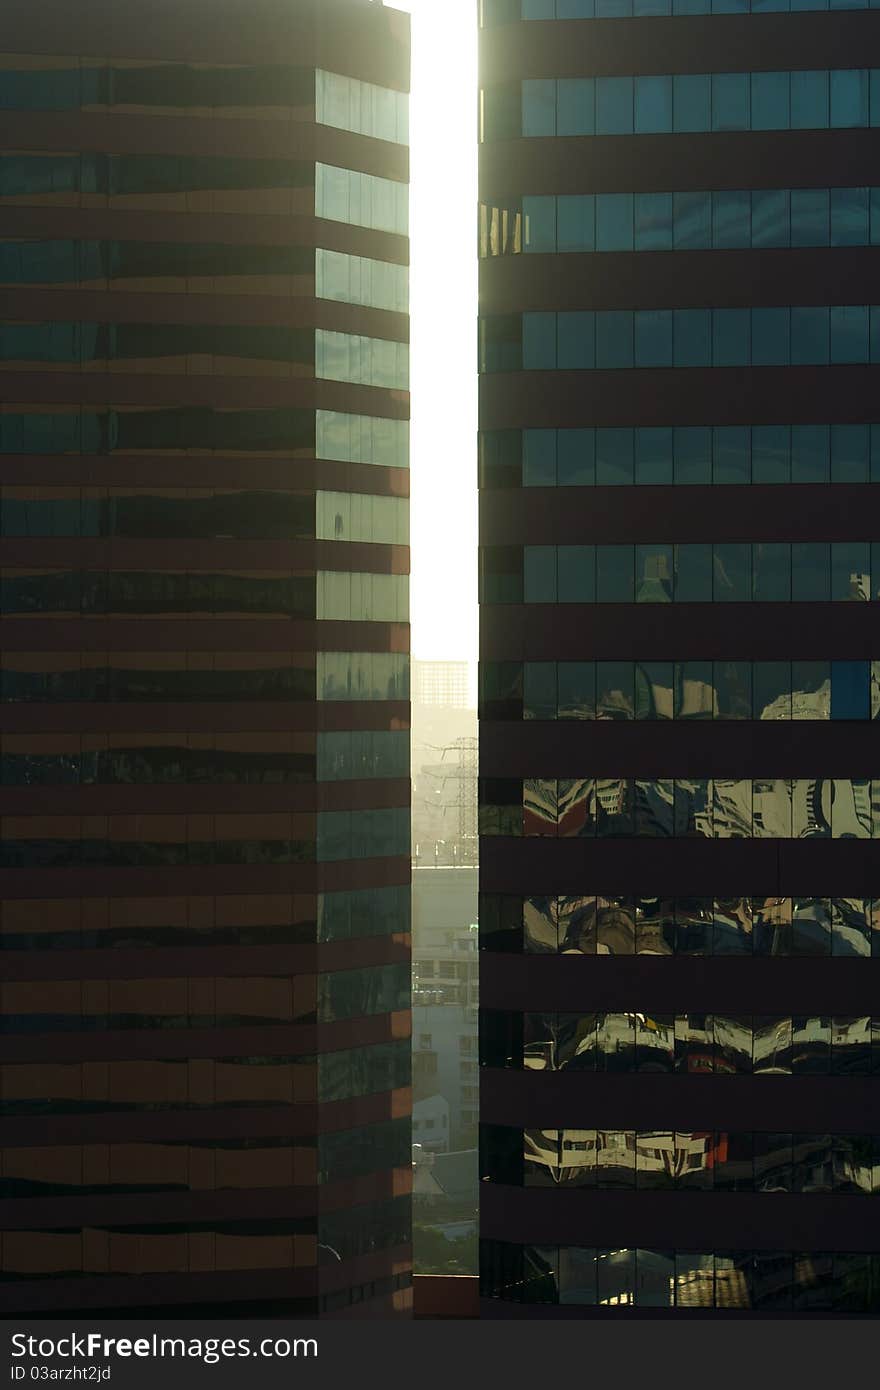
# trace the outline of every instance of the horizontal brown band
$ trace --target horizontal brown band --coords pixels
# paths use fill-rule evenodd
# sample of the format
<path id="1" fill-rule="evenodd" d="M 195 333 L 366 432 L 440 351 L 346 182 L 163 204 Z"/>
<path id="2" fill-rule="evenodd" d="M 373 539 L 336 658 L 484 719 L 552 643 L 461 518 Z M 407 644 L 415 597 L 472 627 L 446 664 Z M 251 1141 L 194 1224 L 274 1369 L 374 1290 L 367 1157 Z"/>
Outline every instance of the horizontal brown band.
<path id="1" fill-rule="evenodd" d="M 69 786 L 59 785 L 0 787 L 0 816 L 47 816 L 182 815 L 191 814 L 212 816 L 225 811 L 244 816 L 286 813 L 312 813 L 410 807 L 410 781 L 402 778 L 296 784 L 255 784 L 193 785 L 174 783 Z"/>
<path id="2" fill-rule="evenodd" d="M 604 370 L 580 371 L 527 371 L 483 375 L 480 390 L 480 429 L 583 426 L 649 426 L 701 424 L 849 423 L 871 422 L 876 415 L 880 366 L 838 366 Z"/>
<path id="3" fill-rule="evenodd" d="M 587 1011 L 652 1011 L 660 1015 L 693 1012 L 770 1016 L 792 1014 L 831 1016 L 870 1016 L 876 1008 L 880 983 L 880 960 L 773 957 L 678 957 L 673 964 L 665 957 L 640 955 L 603 957 L 580 955 L 518 955 L 484 952 L 481 956 L 481 1007 L 494 1010 L 577 1013 Z"/>
<path id="4" fill-rule="evenodd" d="M 650 893 L 665 897 L 684 896 L 739 897 L 744 894 L 770 896 L 874 896 L 877 892 L 880 849 L 876 840 L 714 840 L 698 838 L 666 839 L 559 839 L 482 837 L 480 879 L 482 892 L 521 895 L 605 893 L 609 894 Z"/>
<path id="5" fill-rule="evenodd" d="M 4 975 L 7 980 L 101 980 L 202 977 L 207 973 L 216 978 L 232 978 L 332 973 L 409 960 L 410 942 L 409 934 L 379 935 L 319 943 L 228 946 L 211 944 L 207 947 L 137 947 L 137 929 L 132 929 L 131 945 L 111 949 L 41 950 L 36 946 L 27 950 L 4 951 Z"/>
<path id="6" fill-rule="evenodd" d="M 134 896 L 180 896 L 206 894 L 264 894 L 333 891 L 386 886 L 405 882 L 410 860 L 388 857 L 317 864 L 239 865 L 217 865 L 201 867 L 164 867 L 160 878 L 152 868 L 106 867 L 84 868 L 28 868 L 0 870 L 0 899 L 15 898 Z"/>
<path id="7" fill-rule="evenodd" d="M 527 720 L 520 723 L 485 723 L 481 724 L 480 767 L 482 777 L 521 778 L 621 777 L 647 779 L 686 777 L 734 779 L 745 778 L 880 777 L 880 722 L 785 721 L 765 720 L 632 721 L 628 720 L 585 720 L 543 721 Z"/>
<path id="8" fill-rule="evenodd" d="M 12 372 L 0 375 L 0 401 L 37 406 L 44 404 L 80 404 L 101 407 L 107 405 L 237 408 L 246 410 L 283 409 L 311 411 L 317 409 L 380 416 L 398 420 L 409 419 L 409 393 L 400 390 L 323 380 L 288 378 L 140 375 L 86 373 Z"/>
<path id="9" fill-rule="evenodd" d="M 556 660 L 754 660 L 870 660 L 880 656 L 880 604 L 863 602 L 791 603 L 705 603 L 657 604 L 547 604 L 483 606 L 481 630 L 481 659 L 485 661 Z"/>
<path id="10" fill-rule="evenodd" d="M 877 1118 L 877 1078 L 805 1076 L 704 1076 L 611 1073 L 590 1075 L 579 1072 L 523 1072 L 482 1069 L 481 1074 L 481 1119 L 482 1123 L 541 1128 L 579 1127 L 587 1123 L 622 1129 L 692 1129 L 694 1125 L 731 1132 L 754 1130 L 812 1133 L 870 1132 Z M 710 1204 L 724 1194 L 712 1193 Z M 492 1185 L 481 1185 L 481 1195 Z"/>
<path id="11" fill-rule="evenodd" d="M 144 731 L 171 733 L 184 730 L 219 733 L 260 731 L 264 733 L 277 732 L 404 730 L 410 726 L 410 707 L 407 701 L 313 701 L 169 702 L 157 701 L 146 703 L 67 703 L 3 705 L 3 730 L 4 734 L 119 733 Z"/>
<path id="12" fill-rule="evenodd" d="M 75 150 L 108 154 L 130 154 L 216 157 L 221 149 L 224 158 L 253 159 L 285 159 L 309 165 L 320 162 L 406 183 L 409 176 L 409 148 L 314 122 L 254 117 L 243 118 L 153 114 L 131 114 L 118 112 L 7 110 L 4 114 L 4 144 L 7 149 L 35 151 Z"/>
<path id="13" fill-rule="evenodd" d="M 319 1052 L 327 1053 L 380 1044 L 410 1037 L 410 1014 L 406 1010 L 320 1024 L 265 1024 L 261 1026 L 176 1029 L 119 1029 L 88 1033 L 63 1032 L 31 1034 L 6 1034 L 0 1041 L 0 1055 L 5 1063 L 54 1066 L 68 1063 L 120 1061 L 176 1061 L 195 1058 L 212 1059 L 255 1057 L 289 1057 L 307 1062 Z M 262 1101 L 255 1072 L 254 1100 Z M 22 1121 L 15 1119 L 7 1121 L 13 1133 Z"/>
<path id="14" fill-rule="evenodd" d="M 740 541 L 853 541 L 880 538 L 880 488 L 873 484 L 798 484 L 794 503 L 791 487 L 757 483 L 746 486 L 695 485 L 510 488 L 481 493 L 480 539 L 482 544 L 519 545 L 654 542 L 678 543 Z"/>
<path id="15" fill-rule="evenodd" d="M 859 67 L 865 62 L 865 49 L 880 40 L 880 24 L 875 14 L 837 11 L 830 13 L 800 13 L 794 27 L 784 14 L 762 15 L 756 27 L 751 15 L 665 16 L 661 25 L 635 17 L 591 21 L 588 40 L 582 23 L 558 21 L 551 24 L 512 24 L 484 30 L 481 34 L 480 82 L 485 85 L 518 77 L 568 77 L 586 75 L 689 73 L 747 70 L 769 71 L 792 68 Z"/>
<path id="16" fill-rule="evenodd" d="M 412 1107 L 412 1093 L 409 1087 L 339 1102 L 231 1107 L 220 1109 L 212 1105 L 200 1111 L 128 1112 L 21 1117 L 2 1123 L 2 1143 L 9 1147 L 125 1142 L 203 1142 L 211 1140 L 282 1137 L 311 1137 L 316 1134 L 342 1131 L 408 1115 Z"/>
<path id="17" fill-rule="evenodd" d="M 877 303 L 880 298 L 880 266 L 871 246 L 842 248 L 788 248 L 783 258 L 776 249 L 678 251 L 658 257 L 639 252 L 575 253 L 505 257 L 482 261 L 480 271 L 480 305 L 483 315 L 541 310 L 612 309 L 637 306 L 639 310 L 679 307 L 743 307 Z"/>
<path id="18" fill-rule="evenodd" d="M 207 538 L 79 537 L 13 537 L 3 539 L 3 560 L 5 570 L 17 567 L 124 571 L 173 569 L 185 571 L 205 571 L 312 572 L 318 570 L 405 574 L 409 572 L 409 546 L 356 541 L 314 540 L 301 539 L 279 540 Z M 7 615 L 3 626 L 20 621 Z M 32 617 L 21 620 L 35 623 L 41 620 Z"/>
<path id="19" fill-rule="evenodd" d="M 880 1215 L 863 1196 L 804 1194 L 786 1194 L 777 1198 L 761 1193 L 703 1193 L 587 1191 L 565 1188 L 558 1191 L 530 1190 L 481 1183 L 480 1193 L 481 1231 L 483 1238 L 546 1246 L 555 1244 L 617 1249 L 623 1248 L 687 1250 L 830 1250 L 875 1252 L 880 1241 Z"/>

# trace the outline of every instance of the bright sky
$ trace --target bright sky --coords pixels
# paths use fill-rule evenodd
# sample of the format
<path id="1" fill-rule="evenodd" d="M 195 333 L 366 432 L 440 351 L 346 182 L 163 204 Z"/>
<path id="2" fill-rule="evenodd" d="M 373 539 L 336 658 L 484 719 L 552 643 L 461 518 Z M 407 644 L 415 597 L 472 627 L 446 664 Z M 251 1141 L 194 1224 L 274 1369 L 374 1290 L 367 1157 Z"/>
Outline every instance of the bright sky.
<path id="1" fill-rule="evenodd" d="M 411 185 L 411 389 L 412 393 L 411 468 L 411 609 L 413 654 L 418 660 L 477 660 L 477 385 L 476 362 L 477 286 L 476 234 L 477 200 L 476 99 L 477 36 L 475 0 L 389 0 L 393 7 L 411 12 L 412 20 Z"/>

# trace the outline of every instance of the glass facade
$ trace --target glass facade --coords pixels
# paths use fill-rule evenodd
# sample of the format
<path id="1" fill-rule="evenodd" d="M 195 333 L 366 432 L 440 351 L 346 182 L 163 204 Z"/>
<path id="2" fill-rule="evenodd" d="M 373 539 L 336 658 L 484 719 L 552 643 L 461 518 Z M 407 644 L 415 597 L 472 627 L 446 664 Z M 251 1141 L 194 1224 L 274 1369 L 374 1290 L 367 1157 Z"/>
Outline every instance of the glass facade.
<path id="1" fill-rule="evenodd" d="M 862 839 L 880 838 L 880 781 L 867 778 L 659 778 L 581 777 L 484 780 L 481 790 L 481 835 L 573 837 L 700 837 L 714 839 L 798 839 L 807 838 Z"/>
<path id="2" fill-rule="evenodd" d="M 408 94 L 318 69 L 315 73 L 315 117 L 317 122 L 359 134 L 404 145 L 408 145 Z"/>
<path id="3" fill-rule="evenodd" d="M 880 1074 L 880 1057 L 877 1045 L 879 1020 L 864 1016 L 812 1016 L 691 1013 L 657 1014 L 650 1009 L 643 1013 L 514 1013 L 483 1011 L 481 1058 L 484 1065 L 540 1072 L 576 1071 L 605 1073 L 664 1072 L 689 1076 L 711 1074 L 873 1076 Z"/>
<path id="4" fill-rule="evenodd" d="M 525 313 L 519 318 L 484 319 L 481 324 L 481 370 L 486 373 L 531 370 L 616 370 L 628 368 L 714 368 L 864 364 L 880 362 L 880 306 L 848 305 L 719 309 L 614 310 Z"/>
<path id="5" fill-rule="evenodd" d="M 315 166 L 314 213 L 316 217 L 385 232 L 406 236 L 408 228 L 408 185 L 377 176 L 319 163 Z"/>
<path id="6" fill-rule="evenodd" d="M 749 425 L 512 429 L 483 431 L 480 440 L 480 484 L 483 488 L 641 485 L 823 483 L 859 483 L 880 481 L 880 426 L 868 424 L 767 424 Z"/>
<path id="7" fill-rule="evenodd" d="M 720 1315 L 876 1315 L 880 1302 L 880 1189 L 873 1089 L 880 1072 L 880 1027 L 873 1004 L 880 948 L 873 868 L 880 816 L 872 731 L 880 712 L 880 666 L 870 634 L 880 563 L 872 528 L 880 442 L 870 403 L 880 344 L 868 264 L 880 231 L 880 204 L 868 153 L 880 101 L 869 0 L 483 0 L 480 207 L 480 603 L 481 1294 L 489 1318 Z M 656 30 L 638 18 L 676 16 Z"/>
<path id="8" fill-rule="evenodd" d="M 647 134 L 862 128 L 880 124 L 880 70 L 855 67 L 817 70 L 722 72 L 528 79 L 519 84 L 485 88 L 481 94 L 481 139 L 488 142 L 522 137 L 585 136 L 619 136 Z"/>
<path id="9" fill-rule="evenodd" d="M 782 541 L 762 543 L 715 543 L 559 546 L 485 547 L 482 553 L 482 603 L 651 603 L 872 601 L 880 596 L 880 547 L 870 541 L 792 543 Z"/>
<path id="10" fill-rule="evenodd" d="M 520 1303 L 612 1308 L 751 1310 L 771 1315 L 787 1312 L 875 1313 L 880 1307 L 880 1257 L 860 1252 L 794 1252 L 759 1250 L 604 1249 L 591 1247 L 518 1245 L 508 1241 L 483 1241 L 481 1253 L 481 1296 Z"/>
<path id="11" fill-rule="evenodd" d="M 717 14 L 760 14 L 796 11 L 858 10 L 880 7 L 876 0 L 480 0 L 480 22 L 482 27 L 491 27 L 523 20 L 569 20 L 574 19 L 682 16 Z"/>
<path id="12" fill-rule="evenodd" d="M 480 708 L 484 718 L 495 720 L 753 720 L 864 720 L 880 718 L 880 663 L 875 661 L 745 662 L 732 661 L 652 662 L 571 662 L 483 663 Z"/>
<path id="13" fill-rule="evenodd" d="M 0 1181 L 11 1219 L 0 1252 L 5 1305 L 12 1315 L 48 1312 L 246 1316 L 408 1315 L 412 1306 L 410 1213 L 410 879 L 408 611 L 408 19 L 378 6 L 305 0 L 256 14 L 233 2 L 220 29 L 195 25 L 189 9 L 132 5 L 112 33 L 88 6 L 71 21 L 40 0 L 8 17 L 0 57 L 0 200 L 9 224 L 0 243 L 0 281 L 10 301 L 0 327 L 1 615 L 13 625 L 0 654 L 0 842 L 0 1001 L 11 1048 L 0 1068 L 7 1127 Z"/>
<path id="14" fill-rule="evenodd" d="M 482 894 L 480 906 L 481 940 L 487 949 L 530 954 L 754 956 L 880 956 L 880 900 L 861 898 L 772 897 L 708 898 L 698 896 L 660 897 L 649 894 L 642 896 L 600 895 L 536 896 L 523 899 L 501 894 Z"/>
<path id="15" fill-rule="evenodd" d="M 871 1195 L 880 1195 L 880 1136 L 808 1133 L 703 1130 L 641 1131 L 577 1128 L 554 1130 L 492 1126 L 484 1131 L 484 1165 L 490 1182 L 503 1164 L 505 1181 L 527 1187 L 567 1186 L 605 1189 L 754 1192 Z"/>
<path id="16" fill-rule="evenodd" d="M 480 253 L 482 257 L 526 253 L 758 249 L 762 248 L 870 246 L 880 242 L 880 189 L 835 187 L 822 189 L 775 189 L 555 195 L 527 196 L 507 205 L 482 205 L 480 209 Z M 519 237 L 499 235 L 504 224 L 519 227 Z"/>

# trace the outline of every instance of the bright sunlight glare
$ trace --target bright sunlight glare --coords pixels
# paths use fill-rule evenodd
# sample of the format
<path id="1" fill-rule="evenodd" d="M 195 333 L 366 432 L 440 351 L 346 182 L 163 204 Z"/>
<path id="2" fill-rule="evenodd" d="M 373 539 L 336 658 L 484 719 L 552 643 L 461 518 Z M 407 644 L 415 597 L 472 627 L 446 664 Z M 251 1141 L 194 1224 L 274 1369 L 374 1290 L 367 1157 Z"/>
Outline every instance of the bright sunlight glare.
<path id="1" fill-rule="evenodd" d="M 410 223 L 411 247 L 411 389 L 412 393 L 411 466 L 411 609 L 413 656 L 419 660 L 477 660 L 477 494 L 476 469 L 477 403 L 476 346 L 477 285 L 476 234 L 477 182 L 476 113 L 477 36 L 475 0 L 392 0 L 393 7 L 410 12 L 412 19 L 411 176 Z"/>

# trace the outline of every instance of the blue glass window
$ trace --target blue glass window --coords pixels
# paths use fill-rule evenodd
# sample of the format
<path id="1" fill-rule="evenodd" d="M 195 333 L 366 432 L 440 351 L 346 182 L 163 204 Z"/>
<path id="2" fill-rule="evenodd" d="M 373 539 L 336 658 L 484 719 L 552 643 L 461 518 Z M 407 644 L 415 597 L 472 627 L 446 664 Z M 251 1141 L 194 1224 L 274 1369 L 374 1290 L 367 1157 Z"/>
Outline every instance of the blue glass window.
<path id="1" fill-rule="evenodd" d="M 522 361 L 524 370 L 551 369 L 556 366 L 556 348 L 557 316 L 551 312 L 525 313 L 522 319 Z"/>
<path id="2" fill-rule="evenodd" d="M 674 430 L 674 482 L 685 484 L 709 484 L 712 479 L 712 432 L 710 427 L 680 427 Z"/>
<path id="3" fill-rule="evenodd" d="M 830 428 L 831 482 L 861 483 L 869 480 L 869 428 L 864 425 L 835 425 Z"/>
<path id="4" fill-rule="evenodd" d="M 869 85 L 867 70 L 847 69 L 830 71 L 830 127 L 837 128 L 865 127 L 869 125 Z"/>
<path id="5" fill-rule="evenodd" d="M 633 315 L 631 311 L 600 311 L 595 314 L 596 326 L 596 366 L 600 369 L 615 369 L 632 367 L 634 360 L 633 327 Z"/>
<path id="6" fill-rule="evenodd" d="M 714 545 L 713 566 L 713 597 L 715 601 L 745 602 L 751 600 L 751 546 L 747 543 L 729 543 Z"/>
<path id="7" fill-rule="evenodd" d="M 636 546 L 636 588 L 635 601 L 639 603 L 650 602 L 671 602 L 673 597 L 674 558 L 672 545 L 653 543 Z"/>
<path id="8" fill-rule="evenodd" d="M 696 543 L 675 546 L 675 602 L 702 602 L 711 601 L 713 584 L 712 585 L 713 563 L 712 548 L 710 544 Z"/>
<path id="9" fill-rule="evenodd" d="M 590 311 L 581 311 L 558 315 L 558 366 L 564 369 L 588 369 L 597 365 L 595 352 L 596 330 L 595 325 L 596 315 Z"/>
<path id="10" fill-rule="evenodd" d="M 752 481 L 756 483 L 788 483 L 790 475 L 790 458 L 791 440 L 789 426 L 755 426 L 752 431 Z"/>
<path id="11" fill-rule="evenodd" d="M 601 251 L 633 251 L 633 195 L 630 193 L 596 194 L 596 250 Z"/>
<path id="12" fill-rule="evenodd" d="M 594 429 L 562 429 L 558 434 L 557 482 L 559 486 L 570 486 L 592 484 L 596 482 L 595 433 Z"/>
<path id="13" fill-rule="evenodd" d="M 523 486 L 552 486 L 556 484 L 556 445 L 557 431 L 549 429 L 528 429 L 523 431 L 522 470 L 522 478 Z"/>
<path id="14" fill-rule="evenodd" d="M 764 247 L 787 247 L 790 242 L 790 204 L 788 190 L 752 192 L 752 246 L 757 248 Z"/>
<path id="15" fill-rule="evenodd" d="M 748 309 L 716 309 L 713 314 L 713 334 L 712 357 L 713 365 L 717 367 L 739 366 L 748 363 L 750 359 L 751 327 L 751 317 Z"/>
<path id="16" fill-rule="evenodd" d="M 711 225 L 712 219 L 711 194 L 704 192 L 691 192 L 673 194 L 674 244 L 675 250 L 705 249 L 711 245 Z"/>
<path id="17" fill-rule="evenodd" d="M 673 246 L 673 195 L 669 193 L 659 193 L 653 194 L 642 193 L 634 195 L 634 211 L 635 233 L 634 246 L 636 251 L 660 251 L 671 250 Z"/>
<path id="18" fill-rule="evenodd" d="M 866 720 L 869 715 L 869 666 L 867 661 L 836 661 L 831 663 L 831 720 Z"/>
<path id="19" fill-rule="evenodd" d="M 682 74 L 673 76 L 673 128 L 675 132 L 699 132 L 708 131 L 711 127 L 710 115 L 711 109 L 711 87 L 709 74 Z"/>
<path id="20" fill-rule="evenodd" d="M 634 433 L 632 429 L 609 428 L 600 428 L 596 430 L 595 442 L 596 460 L 596 481 L 597 485 L 610 484 L 632 484 L 634 477 Z"/>
<path id="21" fill-rule="evenodd" d="M 793 601 L 824 602 L 830 598 L 830 546 L 825 542 L 806 542 L 792 544 L 792 597 Z"/>
<path id="22" fill-rule="evenodd" d="M 647 310 L 634 312 L 635 346 L 635 366 L 640 367 L 671 366 L 673 361 L 673 310 Z"/>
<path id="23" fill-rule="evenodd" d="M 792 72 L 790 85 L 791 97 L 791 129 L 827 128 L 829 123 L 829 75 L 827 71 L 809 71 Z"/>
<path id="24" fill-rule="evenodd" d="M 790 199 L 791 219 L 791 246 L 828 246 L 830 233 L 829 189 L 801 189 L 791 191 Z"/>
<path id="25" fill-rule="evenodd" d="M 830 362 L 835 363 L 867 363 L 869 359 L 869 318 L 867 306 L 833 306 L 830 311 Z"/>
<path id="26" fill-rule="evenodd" d="M 747 426 L 723 426 L 713 429 L 713 482 L 723 484 L 744 484 L 749 482 L 751 477 L 750 452 L 750 432 Z"/>
<path id="27" fill-rule="evenodd" d="M 679 367 L 703 367 L 711 365 L 711 311 L 700 309 L 678 309 L 673 311 L 674 323 L 674 366 Z"/>
<path id="28" fill-rule="evenodd" d="M 711 130 L 716 131 L 730 131 L 745 130 L 749 129 L 750 95 L 749 73 L 729 72 L 727 73 L 715 73 L 711 75 L 712 103 L 712 119 Z"/>
<path id="29" fill-rule="evenodd" d="M 754 308 L 751 312 L 751 343 L 752 347 L 751 360 L 754 365 L 785 365 L 789 362 L 790 352 L 790 310 L 786 308 Z"/>
<path id="30" fill-rule="evenodd" d="M 600 135 L 633 134 L 633 77 L 604 77 L 596 79 L 596 132 Z"/>
<path id="31" fill-rule="evenodd" d="M 563 195 L 558 198 L 557 227 L 557 248 L 560 252 L 569 251 L 595 251 L 595 195 Z"/>
<path id="32" fill-rule="evenodd" d="M 731 191 L 729 192 L 716 192 L 713 196 L 713 245 L 717 248 L 745 248 L 751 245 L 751 198 L 748 191 Z"/>
<path id="33" fill-rule="evenodd" d="M 672 76 L 652 76 L 635 78 L 635 133 L 666 133 L 672 131 L 673 81 Z"/>
<path id="34" fill-rule="evenodd" d="M 751 128 L 755 130 L 780 130 L 789 128 L 790 120 L 790 73 L 778 72 L 756 72 L 751 74 Z"/>
<path id="35" fill-rule="evenodd" d="M 791 362 L 795 365 L 819 365 L 827 363 L 829 359 L 829 316 L 827 307 L 794 307 L 791 311 Z"/>
<path id="36" fill-rule="evenodd" d="M 865 188 L 836 188 L 830 190 L 830 240 L 832 246 L 864 245 L 869 245 L 869 190 Z"/>
<path id="37" fill-rule="evenodd" d="M 756 544 L 753 548 L 753 591 L 752 596 L 755 601 L 788 602 L 791 598 L 791 546 L 785 543 L 765 543 Z"/>
<path id="38" fill-rule="evenodd" d="M 557 597 L 556 546 L 525 546 L 523 553 L 523 597 L 525 603 L 556 603 Z"/>
<path id="39" fill-rule="evenodd" d="M 556 82 L 552 79 L 529 79 L 522 82 L 522 135 L 529 137 L 552 136 L 556 134 Z"/>
<path id="40" fill-rule="evenodd" d="M 791 479 L 792 483 L 823 483 L 828 481 L 829 473 L 829 427 L 821 425 L 797 425 L 792 427 Z"/>
<path id="41" fill-rule="evenodd" d="M 673 432 L 671 428 L 657 427 L 659 428 L 643 428 L 636 431 L 635 453 L 635 483 L 649 485 L 663 485 L 672 483 Z M 671 330 L 670 332 L 670 358 L 671 356 Z"/>
<path id="42" fill-rule="evenodd" d="M 849 600 L 864 601 L 870 599 L 870 547 L 868 542 L 844 542 L 831 544 L 831 601 Z"/>
<path id="43" fill-rule="evenodd" d="M 574 79 L 559 79 L 557 85 L 557 116 L 556 133 L 560 136 L 572 136 L 593 135 L 595 131 L 595 93 L 593 79 L 576 78 Z"/>
<path id="44" fill-rule="evenodd" d="M 524 241 L 524 249 L 529 252 L 552 252 L 556 250 L 556 199 L 551 196 L 523 197 Z"/>
<path id="45" fill-rule="evenodd" d="M 870 306 L 869 313 L 870 328 L 869 359 L 871 363 L 880 363 L 880 306 Z"/>
<path id="46" fill-rule="evenodd" d="M 591 546 L 559 546 L 558 551 L 558 575 L 559 603 L 592 603 L 596 600 L 595 562 L 595 548 Z"/>
<path id="47" fill-rule="evenodd" d="M 597 564 L 596 598 L 599 603 L 633 602 L 634 594 L 634 547 L 625 545 L 604 546 L 596 546 Z"/>

